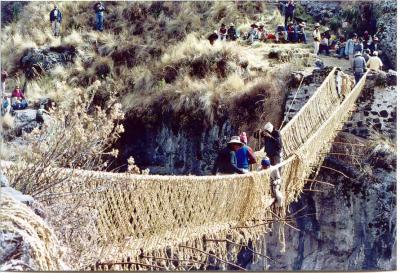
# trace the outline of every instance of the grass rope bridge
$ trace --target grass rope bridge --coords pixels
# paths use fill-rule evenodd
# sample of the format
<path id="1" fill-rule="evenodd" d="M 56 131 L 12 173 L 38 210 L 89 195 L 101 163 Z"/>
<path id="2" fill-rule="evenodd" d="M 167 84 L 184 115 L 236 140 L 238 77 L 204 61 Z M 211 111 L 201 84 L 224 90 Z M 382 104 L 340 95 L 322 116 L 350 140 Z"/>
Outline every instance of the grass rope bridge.
<path id="1" fill-rule="evenodd" d="M 284 232 L 286 212 L 286 208 L 299 197 L 310 174 L 316 171 L 314 166 L 321 166 L 324 156 L 329 150 L 338 130 L 348 118 L 358 97 L 363 89 L 368 71 L 352 90 L 344 90 L 337 82 L 341 72 L 334 68 L 304 106 L 281 130 L 285 157 L 284 162 L 272 168 L 282 167 L 284 208 L 273 208 L 268 206 L 267 198 L 272 198 L 269 175 L 269 171 L 253 172 L 244 175 L 194 176 L 133 175 L 121 173 L 109 173 L 79 170 L 48 168 L 48 176 L 56 174 L 68 177 L 65 182 L 35 197 L 40 200 L 50 195 L 56 197 L 50 201 L 46 201 L 48 206 L 61 203 L 76 208 L 74 217 L 83 219 L 87 228 L 75 231 L 69 241 L 69 247 L 78 253 L 76 261 L 80 268 L 89 269 L 138 270 L 149 269 L 153 264 L 153 269 L 181 270 L 191 268 L 202 268 L 205 261 L 213 257 L 223 261 L 228 265 L 240 250 L 241 246 L 251 239 L 253 243 L 253 250 L 258 253 L 265 253 L 266 241 L 261 237 L 271 228 L 270 223 L 274 221 L 278 222 L 283 252 L 285 247 Z M 2 167 L 11 180 L 19 164 L 1 162 Z M 257 158 L 263 157 L 263 151 L 258 151 Z M 83 244 L 76 241 L 85 243 L 87 249 L 81 249 Z M 224 239 L 226 243 L 215 243 Z M 346 94 L 344 100 L 340 94 Z"/>

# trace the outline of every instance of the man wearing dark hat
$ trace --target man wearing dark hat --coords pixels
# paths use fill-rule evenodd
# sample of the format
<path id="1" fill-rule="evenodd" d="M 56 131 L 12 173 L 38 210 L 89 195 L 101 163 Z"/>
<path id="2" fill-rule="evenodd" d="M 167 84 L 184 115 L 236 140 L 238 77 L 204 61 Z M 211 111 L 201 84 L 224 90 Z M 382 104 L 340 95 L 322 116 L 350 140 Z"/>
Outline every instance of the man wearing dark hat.
<path id="1" fill-rule="evenodd" d="M 370 52 L 378 51 L 379 53 L 380 49 L 379 42 L 379 39 L 376 35 L 375 37 L 374 35 L 373 40 L 369 48 L 372 51 Z"/>
<path id="2" fill-rule="evenodd" d="M 229 142 L 228 142 L 226 147 L 220 151 L 216 160 L 213 170 L 213 174 L 236 174 L 234 173 L 242 174 L 245 172 L 244 171 L 238 168 L 237 164 L 236 151 L 238 151 L 243 145 L 243 144 L 240 140 L 240 136 L 233 136 Z"/>

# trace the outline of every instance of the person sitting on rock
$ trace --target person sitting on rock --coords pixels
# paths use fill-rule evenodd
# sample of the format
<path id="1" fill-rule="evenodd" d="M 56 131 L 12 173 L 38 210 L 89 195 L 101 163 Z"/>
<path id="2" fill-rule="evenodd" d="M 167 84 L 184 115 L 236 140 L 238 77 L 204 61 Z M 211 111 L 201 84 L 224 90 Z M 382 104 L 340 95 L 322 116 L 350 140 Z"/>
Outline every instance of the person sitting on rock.
<path id="1" fill-rule="evenodd" d="M 281 192 L 281 182 L 282 182 L 280 173 L 279 168 L 275 168 L 271 170 L 270 175 L 270 180 L 272 188 L 272 191 L 274 195 L 274 199 L 271 200 L 272 202 L 266 205 L 268 206 L 272 205 L 275 201 L 278 207 L 282 207 L 283 203 L 283 195 Z M 270 158 L 266 157 L 261 160 L 261 167 L 258 169 L 261 171 L 270 169 L 271 165 Z"/>
<path id="2" fill-rule="evenodd" d="M 10 111 L 10 105 L 9 100 L 6 95 L 2 95 L 1 100 L 1 106 L 0 104 L 1 110 L 1 115 L 3 116 Z"/>
<path id="3" fill-rule="evenodd" d="M 295 37 L 296 33 L 294 24 L 292 23 L 294 22 L 289 22 L 288 26 L 287 27 L 287 40 L 290 42 L 295 42 Z"/>
<path id="4" fill-rule="evenodd" d="M 229 142 L 228 142 L 226 147 L 220 151 L 215 162 L 213 170 L 213 174 L 236 174 L 234 173 L 242 174 L 245 172 L 239 168 L 238 168 L 237 164 L 236 151 L 238 151 L 243 145 L 243 144 L 240 140 L 240 136 L 233 136 Z"/>
<path id="5" fill-rule="evenodd" d="M 96 18 L 96 30 L 101 31 L 105 30 L 104 29 L 104 13 L 106 10 L 104 6 L 101 2 L 97 2 L 94 6 L 95 13 L 96 15 L 95 20 Z"/>
<path id="6" fill-rule="evenodd" d="M 54 5 L 54 7 L 52 11 L 50 13 L 50 20 L 53 33 L 54 36 L 59 36 L 60 34 L 60 27 L 62 20 L 62 14 L 60 10 L 58 9 L 57 5 Z"/>
<path id="7" fill-rule="evenodd" d="M 247 137 L 245 133 L 242 133 L 240 137 L 240 141 L 242 142 L 243 146 L 235 152 L 237 160 L 237 164 L 238 168 L 242 170 L 244 173 L 248 173 L 250 171 L 250 167 L 251 165 L 256 163 L 256 158 L 254 154 L 253 149 L 248 146 L 247 145 Z"/>
<path id="8" fill-rule="evenodd" d="M 271 160 L 272 165 L 276 165 L 282 162 L 282 144 L 281 135 L 279 131 L 275 129 L 272 123 L 268 122 L 264 127 L 264 129 L 261 133 L 261 135 L 264 139 L 264 145 L 265 151 L 267 155 Z"/>
<path id="9" fill-rule="evenodd" d="M 234 41 L 237 40 L 238 37 L 237 32 L 233 23 L 231 23 L 229 28 L 227 32 L 227 36 L 228 40 Z"/>
<path id="10" fill-rule="evenodd" d="M 221 41 L 226 41 L 227 35 L 227 31 L 226 26 L 225 24 L 221 24 L 221 27 L 219 28 L 218 35 L 218 39 Z"/>
<path id="11" fill-rule="evenodd" d="M 362 56 L 361 52 L 356 52 L 353 62 L 352 67 L 354 74 L 356 84 L 357 83 L 359 82 L 363 75 L 367 65 L 364 58 Z"/>
<path id="12" fill-rule="evenodd" d="M 364 48 L 369 48 L 369 46 L 370 46 L 372 42 L 372 38 L 368 31 L 365 31 L 363 35 L 363 42 L 364 40 L 363 44 Z"/>
<path id="13" fill-rule="evenodd" d="M 329 39 L 325 36 L 323 34 L 322 39 L 320 43 L 320 47 L 319 52 L 321 54 L 325 51 L 326 56 L 329 56 L 330 55 L 329 46 Z"/>
<path id="14" fill-rule="evenodd" d="M 383 64 L 381 60 L 378 56 L 378 51 L 374 51 L 373 54 L 373 55 L 368 61 L 366 65 L 366 66 L 372 70 L 377 71 L 378 71 L 382 70 L 383 66 Z"/>
<path id="15" fill-rule="evenodd" d="M 263 24 L 260 24 L 258 28 L 258 36 L 260 41 L 263 42 L 267 41 L 268 35 L 268 34 Z"/>
<path id="16" fill-rule="evenodd" d="M 371 53 L 369 48 L 367 48 L 364 50 L 363 57 L 368 64 L 369 58 L 370 60 L 370 55 Z"/>
<path id="17" fill-rule="evenodd" d="M 213 33 L 208 36 L 208 39 L 211 45 L 214 45 L 215 41 L 218 40 L 218 32 L 216 29 Z"/>
<path id="18" fill-rule="evenodd" d="M 346 41 L 344 36 L 342 34 L 339 38 L 339 40 L 336 46 L 336 53 L 338 54 L 338 58 L 340 59 L 345 57 L 345 53 Z"/>
<path id="19" fill-rule="evenodd" d="M 372 43 L 370 44 L 369 48 L 371 51 L 372 52 L 378 51 L 378 54 L 382 54 L 381 53 L 379 42 L 379 38 L 376 36 L 374 36 L 373 39 Z"/>
<path id="20" fill-rule="evenodd" d="M 247 39 L 250 44 L 252 44 L 257 40 L 259 39 L 258 34 L 258 27 L 254 22 L 251 26 L 251 28 L 248 33 L 247 35 Z"/>
<path id="21" fill-rule="evenodd" d="M 11 106 L 13 109 L 14 110 L 20 110 L 24 109 L 28 107 L 28 104 L 22 91 L 18 85 L 17 85 L 11 95 Z"/>
<path id="22" fill-rule="evenodd" d="M 305 22 L 301 22 L 298 26 L 298 42 L 301 42 L 305 44 L 307 43 L 306 33 L 305 30 L 306 24 Z"/>
<path id="23" fill-rule="evenodd" d="M 276 42 L 279 43 L 286 43 L 287 39 L 287 33 L 285 27 L 281 25 L 279 25 L 276 30 L 276 34 L 275 36 L 276 38 Z"/>

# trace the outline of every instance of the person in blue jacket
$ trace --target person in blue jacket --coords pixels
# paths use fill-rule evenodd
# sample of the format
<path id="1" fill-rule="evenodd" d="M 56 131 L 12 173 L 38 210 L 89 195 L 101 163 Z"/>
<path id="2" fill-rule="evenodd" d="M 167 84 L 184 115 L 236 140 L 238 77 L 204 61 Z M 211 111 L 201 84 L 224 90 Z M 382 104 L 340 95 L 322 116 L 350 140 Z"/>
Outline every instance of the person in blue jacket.
<path id="1" fill-rule="evenodd" d="M 350 65 L 352 66 L 355 53 L 356 53 L 355 48 L 354 49 L 358 37 L 356 33 L 355 32 L 352 36 L 352 38 L 347 40 L 345 47 L 345 56 L 348 56 L 349 62 L 350 60 Z"/>
<path id="2" fill-rule="evenodd" d="M 60 34 L 60 28 L 62 20 L 62 14 L 60 10 L 58 9 L 57 5 L 54 5 L 54 7 L 52 11 L 50 13 L 50 19 L 52 30 L 54 36 L 59 36 Z"/>
<path id="3" fill-rule="evenodd" d="M 241 135 L 240 140 L 243 144 L 243 146 L 235 152 L 236 157 L 237 161 L 237 167 L 243 171 L 245 173 L 249 172 L 250 171 L 250 167 L 251 165 L 256 163 L 256 158 L 252 148 L 246 145 L 247 143 L 247 138 L 245 133 Z"/>
<path id="4" fill-rule="evenodd" d="M 96 30 L 101 31 L 101 33 L 104 29 L 104 13 L 106 10 L 104 6 L 101 2 L 97 2 L 94 6 L 95 13 L 96 15 Z"/>

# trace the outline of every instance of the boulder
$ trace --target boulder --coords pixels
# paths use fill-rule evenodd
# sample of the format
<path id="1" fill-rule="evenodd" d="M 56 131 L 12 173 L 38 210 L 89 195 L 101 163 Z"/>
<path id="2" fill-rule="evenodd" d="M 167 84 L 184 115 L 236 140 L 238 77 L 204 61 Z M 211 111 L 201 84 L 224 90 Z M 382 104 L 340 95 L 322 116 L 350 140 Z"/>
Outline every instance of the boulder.
<path id="1" fill-rule="evenodd" d="M 22 110 L 17 110 L 13 112 L 14 114 L 14 129 L 13 131 L 16 136 L 19 136 L 24 132 L 28 133 L 32 131 L 35 127 L 40 127 L 42 123 L 47 123 L 50 121 L 50 117 L 45 112 L 44 114 L 42 110 L 30 109 L 26 109 Z"/>
<path id="2" fill-rule="evenodd" d="M 27 50 L 21 59 L 20 62 L 21 67 L 24 71 L 27 79 L 32 79 L 39 75 L 43 74 L 49 71 L 58 65 L 65 65 L 74 61 L 77 52 L 74 46 L 60 46 L 59 47 L 41 48 L 31 48 Z"/>

